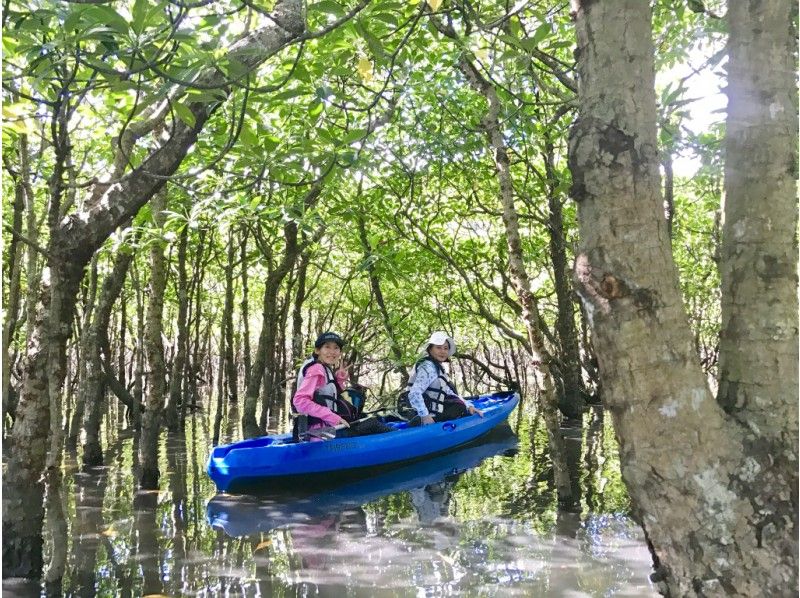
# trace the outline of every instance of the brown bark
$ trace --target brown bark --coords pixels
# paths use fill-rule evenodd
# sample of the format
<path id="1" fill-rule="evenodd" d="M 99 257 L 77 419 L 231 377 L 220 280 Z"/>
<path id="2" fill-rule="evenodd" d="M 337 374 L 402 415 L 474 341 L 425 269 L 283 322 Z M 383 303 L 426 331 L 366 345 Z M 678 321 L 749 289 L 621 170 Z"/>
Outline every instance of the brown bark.
<path id="1" fill-rule="evenodd" d="M 74 402 L 72 414 L 69 419 L 66 445 L 68 449 L 73 450 L 77 447 L 78 438 L 83 422 L 87 392 L 91 392 L 88 387 L 97 381 L 99 374 L 99 368 L 93 368 L 94 364 L 92 354 L 98 347 L 97 339 L 92 330 L 91 323 L 93 318 L 97 293 L 97 262 L 96 258 L 91 261 L 88 284 L 83 303 L 83 314 L 77 360 L 78 366 L 78 392 Z"/>
<path id="2" fill-rule="evenodd" d="M 188 226 L 184 226 L 180 233 L 178 245 L 177 266 L 178 277 L 177 288 L 178 309 L 177 318 L 177 330 L 176 349 L 171 372 L 168 399 L 165 409 L 165 426 L 172 431 L 176 430 L 179 424 L 178 405 L 181 401 L 183 396 L 184 378 L 184 373 L 186 362 L 188 332 L 187 327 L 188 299 L 188 286 L 186 264 L 188 236 Z"/>
<path id="3" fill-rule="evenodd" d="M 9 242 L 7 259 L 8 263 L 8 297 L 5 302 L 6 308 L 6 318 L 3 324 L 2 347 L 2 387 L 0 391 L 2 395 L 2 425 L 5 429 L 6 416 L 8 412 L 8 399 L 11 389 L 10 375 L 13 352 L 11 350 L 19 316 L 20 296 L 20 284 L 23 253 L 16 238 L 13 235 Z M 28 176 L 27 161 L 27 138 L 23 135 L 20 139 L 19 149 L 20 161 L 21 166 L 15 180 L 12 225 L 14 231 L 21 231 L 25 206 L 25 193 L 26 186 L 24 177 Z"/>
<path id="4" fill-rule="evenodd" d="M 113 305 L 121 293 L 128 270 L 133 258 L 133 252 L 123 250 L 116 256 L 112 270 L 104 280 L 94 317 L 86 332 L 87 340 L 85 347 L 84 359 L 87 364 L 87 383 L 85 389 L 85 413 L 84 422 L 85 438 L 83 454 L 83 467 L 101 466 L 103 462 L 103 454 L 100 436 L 100 431 L 107 387 L 107 377 L 103 362 L 103 352 L 107 363 L 110 359 L 110 348 L 108 333 Z"/>
<path id="5" fill-rule="evenodd" d="M 163 328 L 163 305 L 167 274 L 167 267 L 164 251 L 163 228 L 166 218 L 164 211 L 166 207 L 166 193 L 163 188 L 154 197 L 151 203 L 154 227 L 153 233 L 155 237 L 150 244 L 150 280 L 148 288 L 148 302 L 145 337 L 145 352 L 147 356 L 149 379 L 139 447 L 139 459 L 140 463 L 139 486 L 145 489 L 157 489 L 159 480 L 158 457 L 158 442 L 162 421 L 166 391 L 166 369 L 162 336 Z"/>
<path id="6" fill-rule="evenodd" d="M 562 386 L 559 395 L 559 408 L 566 417 L 580 418 L 585 408 L 582 372 L 573 301 L 573 291 L 567 265 L 567 256 L 562 207 L 562 198 L 558 191 L 558 182 L 553 164 L 554 154 L 554 147 L 548 136 L 543 154 L 548 195 L 548 218 L 550 257 L 553 268 L 553 279 L 558 308 L 555 326 L 559 343 L 558 358 L 559 364 L 558 368 Z"/>
<path id="7" fill-rule="evenodd" d="M 241 316 L 242 334 L 242 349 L 244 365 L 244 380 L 248 381 L 251 371 L 250 337 L 249 330 L 249 304 L 248 297 L 249 293 L 248 280 L 248 266 L 249 262 L 247 253 L 248 249 L 248 238 L 247 229 L 243 228 L 242 233 L 240 257 L 241 265 L 242 295 L 242 300 L 240 306 L 242 317 Z"/>
<path id="8" fill-rule="evenodd" d="M 230 229 L 229 234 L 227 253 L 227 264 L 225 268 L 225 278 L 226 282 L 225 293 L 225 299 L 223 311 L 223 323 L 224 363 L 227 382 L 228 400 L 233 403 L 238 403 L 238 380 L 234 352 L 234 327 L 233 320 L 234 298 L 234 280 L 233 273 L 235 258 L 234 230 Z"/>
<path id="9" fill-rule="evenodd" d="M 656 135 L 656 108 L 650 7 L 646 3 L 630 0 L 623 2 L 574 2 L 578 40 L 579 118 L 571 131 L 570 154 L 574 198 L 578 201 L 581 242 L 575 270 L 576 281 L 590 320 L 604 391 L 604 401 L 612 415 L 619 442 L 622 472 L 636 511 L 660 560 L 661 590 L 670 595 L 784 595 L 797 591 L 796 488 L 777 472 L 787 470 L 775 461 L 793 459 L 786 453 L 770 454 L 769 432 L 762 433 L 742 414 L 741 424 L 727 416 L 710 394 L 691 341 L 692 336 L 683 307 L 663 206 Z M 752 29 L 768 36 L 789 22 L 788 2 L 777 3 L 785 12 L 774 21 L 762 18 Z M 796 409 L 796 384 L 770 397 L 771 407 L 793 392 L 792 406 Z M 747 438 L 758 438 L 767 445 L 754 452 Z M 785 419 L 773 429 L 791 438 Z M 733 209 L 731 227 L 742 217 Z"/>

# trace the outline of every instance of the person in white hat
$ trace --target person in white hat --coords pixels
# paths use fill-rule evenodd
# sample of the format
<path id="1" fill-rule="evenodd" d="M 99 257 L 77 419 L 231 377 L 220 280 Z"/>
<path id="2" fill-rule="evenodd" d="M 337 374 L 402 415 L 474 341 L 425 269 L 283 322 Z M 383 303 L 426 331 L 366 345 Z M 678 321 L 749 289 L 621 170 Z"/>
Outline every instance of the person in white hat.
<path id="1" fill-rule="evenodd" d="M 449 379 L 442 365 L 456 352 L 455 340 L 442 331 L 434 331 L 425 343 L 425 354 L 415 365 L 406 389 L 410 405 L 416 412 L 423 426 L 439 421 L 446 421 L 476 413 L 482 417 L 482 413 L 460 397 L 454 385 Z"/>

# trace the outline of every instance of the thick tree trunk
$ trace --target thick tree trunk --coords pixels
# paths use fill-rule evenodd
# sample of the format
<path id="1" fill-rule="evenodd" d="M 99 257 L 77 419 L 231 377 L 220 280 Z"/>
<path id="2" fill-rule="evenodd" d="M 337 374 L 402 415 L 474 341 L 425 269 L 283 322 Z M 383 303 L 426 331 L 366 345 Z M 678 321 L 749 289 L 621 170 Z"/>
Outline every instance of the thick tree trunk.
<path id="1" fill-rule="evenodd" d="M 101 353 L 105 354 L 106 364 L 110 359 L 110 345 L 108 335 L 113 305 L 121 293 L 129 267 L 133 259 L 133 251 L 123 251 L 117 254 L 111 273 L 104 280 L 94 317 L 86 332 L 87 340 L 85 347 L 84 359 L 87 364 L 87 376 L 84 425 L 85 437 L 83 456 L 83 467 L 99 466 L 103 464 L 103 454 L 100 436 L 100 429 L 106 401 L 107 379 Z"/>
<path id="2" fill-rule="evenodd" d="M 158 457 L 158 441 L 162 420 L 166 390 L 166 370 L 162 337 L 163 327 L 163 306 L 167 275 L 167 266 L 164 254 L 163 226 L 165 222 L 166 194 L 162 188 L 154 197 L 151 203 L 153 217 L 155 238 L 151 242 L 150 282 L 148 289 L 148 304 L 145 343 L 149 375 L 149 382 L 146 398 L 139 448 L 140 473 L 139 482 L 140 487 L 146 489 L 157 489 L 159 480 Z"/>
<path id="3" fill-rule="evenodd" d="M 751 557 L 773 565 L 759 572 L 770 580 L 762 587 L 776 592 L 782 582 L 797 591 L 798 479 L 798 231 L 797 181 L 798 176 L 797 3 L 786 0 L 765 3 L 729 3 L 728 113 L 725 146 L 725 196 L 720 265 L 722 294 L 721 313 L 719 404 L 742 426 L 745 451 L 750 463 L 759 465 L 758 475 L 752 484 L 742 483 L 738 493 L 750 502 L 757 514 L 749 520 L 759 551 Z"/>
<path id="4" fill-rule="evenodd" d="M 75 300 L 83 271 L 58 261 L 59 270 L 51 266 L 43 277 L 39 303 L 29 322 L 31 333 L 23 368 L 23 379 L 18 406 L 10 443 L 12 447 L 3 478 L 3 576 L 39 577 L 42 570 L 42 531 L 44 511 L 44 486 L 42 478 L 49 452 L 55 460 L 48 436 L 51 431 L 51 400 L 58 400 L 65 370 L 66 340 L 70 331 Z M 52 440 L 61 440 L 61 424 L 57 423 L 58 431 Z"/>
<path id="5" fill-rule="evenodd" d="M 178 406 L 184 395 L 182 394 L 187 351 L 187 341 L 188 335 L 187 324 L 188 302 L 188 286 L 186 264 L 188 236 L 188 226 L 184 226 L 180 233 L 178 246 L 177 265 L 178 276 L 177 289 L 178 310 L 177 317 L 177 332 L 176 349 L 171 371 L 169 393 L 165 410 L 165 426 L 172 431 L 177 430 L 179 422 Z"/>
<path id="6" fill-rule="evenodd" d="M 791 457 L 768 454 L 770 443 L 755 453 L 743 441 L 747 427 L 728 417 L 710 394 L 691 342 L 692 336 L 684 311 L 663 206 L 657 153 L 653 53 L 649 4 L 635 0 L 574 2 L 578 40 L 579 118 L 571 131 L 570 154 L 574 198 L 578 201 L 581 242 L 574 275 L 591 323 L 604 391 L 604 402 L 612 414 L 619 442 L 622 471 L 634 506 L 660 560 L 661 590 L 670 595 L 784 595 L 796 592 L 796 506 L 788 512 L 773 507 L 789 505 L 796 486 L 778 484 L 771 460 Z M 796 391 L 796 385 L 768 398 L 771 404 Z M 777 28 L 762 22 L 757 28 L 765 34 Z M 781 23 L 788 28 L 788 4 Z M 785 419 L 775 427 L 787 431 Z"/>

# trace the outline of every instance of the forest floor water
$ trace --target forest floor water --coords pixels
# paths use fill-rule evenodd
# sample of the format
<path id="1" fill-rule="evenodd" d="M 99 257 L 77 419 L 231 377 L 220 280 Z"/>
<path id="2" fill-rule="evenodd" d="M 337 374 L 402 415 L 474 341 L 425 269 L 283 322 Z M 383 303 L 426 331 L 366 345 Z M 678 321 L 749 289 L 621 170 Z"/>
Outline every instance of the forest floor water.
<path id="1" fill-rule="evenodd" d="M 301 493 L 243 496 L 218 494 L 204 471 L 212 436 L 208 418 L 200 413 L 188 421 L 184 433 L 164 435 L 161 454 L 162 490 L 155 492 L 137 492 L 135 481 L 135 446 L 129 434 L 110 440 L 105 466 L 85 473 L 78 470 L 78 455 L 66 455 L 61 498 L 68 537 L 54 539 L 67 545 L 67 561 L 61 588 L 64 596 L 501 596 L 657 596 L 648 579 L 652 564 L 640 529 L 628 515 L 628 498 L 620 478 L 613 431 L 597 409 L 585 417 L 585 426 L 567 431 L 568 460 L 577 501 L 569 510 L 559 509 L 553 486 L 545 432 L 538 418 L 515 413 L 510 426 L 502 426 L 477 443 L 453 453 L 336 487 L 308 488 Z M 3 596 L 44 596 L 43 587 L 18 580 L 3 580 Z M 236 439 L 236 416 L 232 413 L 224 440 Z M 55 540 L 47 538 L 48 554 Z"/>

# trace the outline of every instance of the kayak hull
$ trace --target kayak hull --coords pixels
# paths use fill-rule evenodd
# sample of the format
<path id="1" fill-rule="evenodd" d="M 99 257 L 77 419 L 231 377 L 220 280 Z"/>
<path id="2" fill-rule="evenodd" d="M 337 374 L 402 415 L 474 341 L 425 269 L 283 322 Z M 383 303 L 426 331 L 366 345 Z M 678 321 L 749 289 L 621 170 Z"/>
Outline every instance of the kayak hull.
<path id="1" fill-rule="evenodd" d="M 388 433 L 328 440 L 292 443 L 290 434 L 263 436 L 213 448 L 206 471 L 221 492 L 265 491 L 273 488 L 300 485 L 304 481 L 318 485 L 328 479 L 341 480 L 375 470 L 390 468 L 403 465 L 449 451 L 475 440 L 506 420 L 519 401 L 519 394 L 509 391 L 483 395 L 473 400 L 473 404 L 484 412 L 484 417 L 474 415 L 446 422 L 410 428 L 403 423 L 390 424 L 398 429 Z"/>

